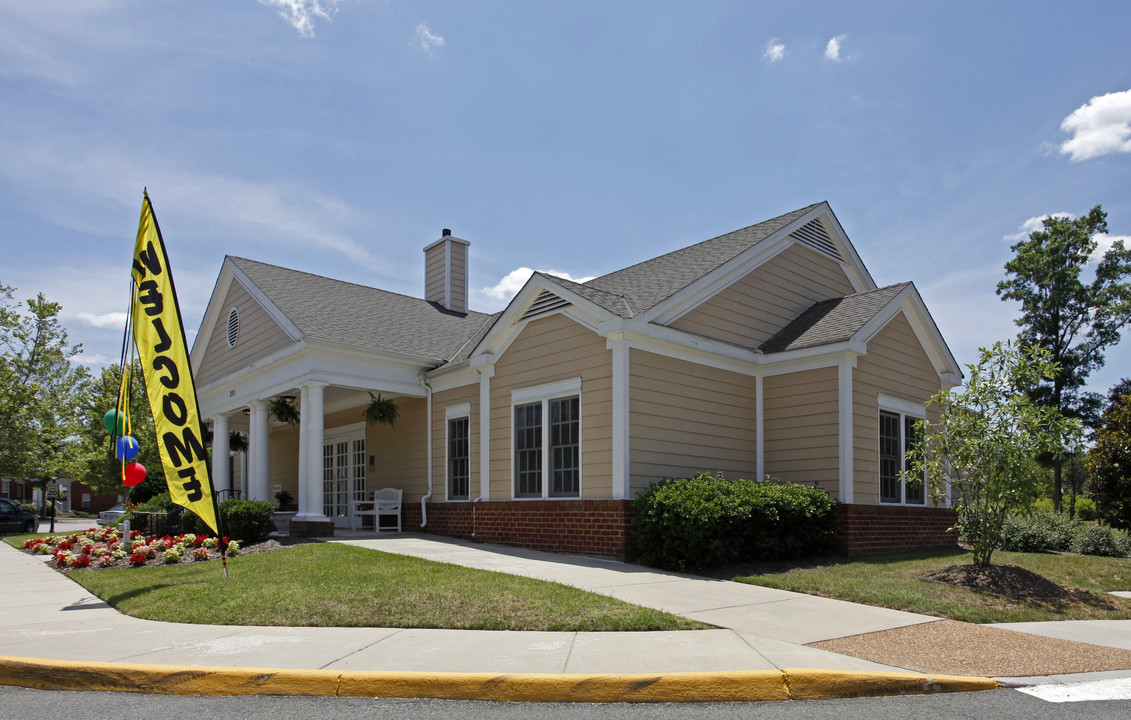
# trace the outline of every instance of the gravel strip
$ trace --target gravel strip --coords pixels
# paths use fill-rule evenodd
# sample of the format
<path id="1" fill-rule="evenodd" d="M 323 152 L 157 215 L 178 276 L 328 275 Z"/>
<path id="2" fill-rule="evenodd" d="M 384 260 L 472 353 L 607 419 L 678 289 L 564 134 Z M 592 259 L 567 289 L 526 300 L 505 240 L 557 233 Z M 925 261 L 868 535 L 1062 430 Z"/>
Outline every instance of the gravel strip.
<path id="1" fill-rule="evenodd" d="M 951 620 L 941 620 L 907 627 L 813 643 L 808 646 L 926 673 L 1004 677 L 1036 676 L 1131 669 L 1131 651 L 1040 636 Z"/>

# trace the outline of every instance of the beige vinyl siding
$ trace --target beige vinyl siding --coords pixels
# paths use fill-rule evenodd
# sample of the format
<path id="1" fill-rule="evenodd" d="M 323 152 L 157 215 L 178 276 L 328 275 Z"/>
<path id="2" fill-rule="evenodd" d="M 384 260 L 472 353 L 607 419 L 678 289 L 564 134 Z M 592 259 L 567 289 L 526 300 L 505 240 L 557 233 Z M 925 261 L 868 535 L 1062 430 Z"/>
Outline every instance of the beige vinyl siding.
<path id="1" fill-rule="evenodd" d="M 466 244 L 451 242 L 451 298 L 450 309 L 460 312 L 466 312 L 468 308 L 467 296 L 467 274 L 468 248 Z"/>
<path id="2" fill-rule="evenodd" d="M 867 343 L 867 354 L 860 357 L 853 372 L 854 484 L 854 502 L 858 504 L 879 504 L 879 448 L 878 429 L 879 415 L 878 394 L 882 393 L 918 404 L 924 403 L 941 388 L 940 378 L 919 342 L 910 324 L 901 311 Z"/>
<path id="3" fill-rule="evenodd" d="M 824 255 L 795 244 L 768 262 L 671 323 L 674 328 L 745 347 L 758 347 L 815 303 L 855 292 L 840 264 Z"/>
<path id="4" fill-rule="evenodd" d="M 690 477 L 700 472 L 722 472 L 726 477 L 754 479 L 756 475 L 756 423 L 755 378 L 635 349 L 630 349 L 630 455 L 631 493 L 635 495 L 652 483 L 666 478 Z"/>
<path id="5" fill-rule="evenodd" d="M 767 377 L 763 380 L 764 468 L 766 474 L 784 481 L 799 482 L 819 486 L 836 499 L 839 495 L 839 417 L 838 368 L 831 367 Z"/>
<path id="6" fill-rule="evenodd" d="M 221 311 L 207 345 L 205 354 L 195 380 L 200 386 L 221 378 L 291 344 L 291 339 L 239 282 L 233 282 L 221 306 Z M 229 312 L 235 307 L 239 315 L 239 333 L 235 347 L 229 347 L 227 340 Z"/>
<path id="7" fill-rule="evenodd" d="M 425 274 L 426 287 L 425 292 L 425 298 L 429 301 L 443 303 L 445 294 L 446 266 L 445 246 L 449 243 L 443 242 L 426 251 Z"/>
<path id="8" fill-rule="evenodd" d="M 471 385 L 433 394 L 433 444 L 432 448 L 433 466 L 434 501 L 444 501 L 447 493 L 447 425 L 446 410 L 448 406 L 470 403 L 469 422 L 469 459 L 470 469 L 469 498 L 474 499 L 479 497 L 479 455 L 479 385 L 476 383 Z"/>
<path id="9" fill-rule="evenodd" d="M 395 487 L 403 490 L 402 504 L 417 502 L 427 493 L 427 404 L 426 398 L 397 397 L 399 416 L 395 426 L 381 425 L 366 426 L 367 455 L 374 457 L 374 470 L 367 473 L 367 488 L 373 490 L 385 487 Z M 442 473 L 434 472 L 435 492 L 442 493 Z"/>
<path id="10" fill-rule="evenodd" d="M 396 399 L 400 413 L 397 424 L 392 427 L 385 425 L 365 426 L 366 446 L 366 487 L 370 491 L 385 487 L 397 487 L 404 490 L 403 502 L 418 501 L 427 491 L 426 444 L 426 400 L 418 398 L 400 397 Z M 272 487 L 278 485 L 298 498 L 299 450 L 300 425 L 278 424 L 272 421 L 269 454 L 269 474 Z M 365 405 L 358 406 L 323 416 L 324 435 L 331 435 L 337 430 L 363 422 L 362 415 Z M 369 470 L 368 457 L 374 457 L 374 470 Z M 317 481 L 321 493 L 322 479 L 320 475 Z"/>
<path id="11" fill-rule="evenodd" d="M 582 378 L 581 399 L 581 493 L 583 498 L 606 499 L 612 497 L 612 448 L 611 351 L 606 349 L 606 340 L 561 314 L 530 321 L 497 362 L 491 384 L 490 495 L 493 500 L 512 499 L 512 428 L 511 391 L 578 377 Z"/>
<path id="12" fill-rule="evenodd" d="M 268 420 L 271 424 L 269 444 L 269 480 L 271 488 L 277 486 L 290 492 L 296 503 L 299 497 L 298 486 L 299 444 L 300 429 L 299 425 L 276 424 L 274 420 Z M 276 491 L 272 488 L 269 493 L 273 496 Z M 320 504 L 316 512 L 323 512 Z M 321 478 L 319 478 L 319 487 L 321 490 Z"/>

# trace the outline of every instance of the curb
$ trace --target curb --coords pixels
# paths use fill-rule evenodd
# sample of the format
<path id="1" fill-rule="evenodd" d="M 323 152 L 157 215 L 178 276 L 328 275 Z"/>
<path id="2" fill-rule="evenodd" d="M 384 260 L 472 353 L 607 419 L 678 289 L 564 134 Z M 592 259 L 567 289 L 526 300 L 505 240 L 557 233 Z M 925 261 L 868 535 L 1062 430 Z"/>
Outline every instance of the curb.
<path id="1" fill-rule="evenodd" d="M 116 691 L 188 695 L 274 695 L 426 698 L 538 702 L 701 702 L 821 699 L 984 690 L 998 688 L 996 680 L 982 677 L 896 673 L 852 672 L 816 669 L 640 674 L 530 674 L 352 671 L 279 669 L 86 662 L 0 656 L 0 684 L 48 690 Z"/>

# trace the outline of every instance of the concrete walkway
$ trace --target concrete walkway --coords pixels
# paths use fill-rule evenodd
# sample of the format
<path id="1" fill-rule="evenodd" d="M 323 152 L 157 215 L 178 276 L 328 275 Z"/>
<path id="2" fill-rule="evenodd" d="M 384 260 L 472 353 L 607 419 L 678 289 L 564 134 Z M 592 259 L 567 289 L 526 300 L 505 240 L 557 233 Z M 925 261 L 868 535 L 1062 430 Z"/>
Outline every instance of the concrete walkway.
<path id="1" fill-rule="evenodd" d="M 267 668 L 319 671 L 403 671 L 433 673 L 651 674 L 783 671 L 789 668 L 815 668 L 844 673 L 867 672 L 878 678 L 908 671 L 806 646 L 812 642 L 932 622 L 937 618 L 748 585 L 664 572 L 625 563 L 478 544 L 414 534 L 375 536 L 346 532 L 332 539 L 336 542 L 466 566 L 554 581 L 709 623 L 721 629 L 697 631 L 628 633 L 557 632 L 511 632 L 377 628 L 294 628 L 191 625 L 148 621 L 124 616 L 46 564 L 42 556 L 32 556 L 0 543 L 0 656 L 85 662 L 135 663 L 176 667 Z M 1083 623 L 1036 623 L 1032 626 L 1055 625 L 1060 637 L 1106 645 L 1122 633 L 1131 634 L 1131 621 L 1117 621 L 1112 627 L 1097 629 L 1104 637 L 1073 635 L 1073 627 L 1087 628 Z M 57 532 L 73 532 L 81 528 L 57 527 Z M 1024 630 L 1043 634 L 1040 626 Z"/>

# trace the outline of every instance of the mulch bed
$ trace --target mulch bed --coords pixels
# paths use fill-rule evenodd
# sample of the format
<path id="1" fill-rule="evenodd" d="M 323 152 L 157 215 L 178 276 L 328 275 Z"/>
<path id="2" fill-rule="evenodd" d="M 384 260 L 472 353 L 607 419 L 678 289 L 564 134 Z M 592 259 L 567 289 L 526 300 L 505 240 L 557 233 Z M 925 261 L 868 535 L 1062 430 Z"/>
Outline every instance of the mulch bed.
<path id="1" fill-rule="evenodd" d="M 1023 632 L 950 620 L 940 620 L 896 629 L 812 643 L 809 646 L 892 666 L 928 673 L 1001 677 L 1021 677 L 1131 669 L 1131 651 L 1035 635 Z"/>

